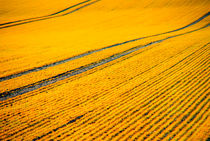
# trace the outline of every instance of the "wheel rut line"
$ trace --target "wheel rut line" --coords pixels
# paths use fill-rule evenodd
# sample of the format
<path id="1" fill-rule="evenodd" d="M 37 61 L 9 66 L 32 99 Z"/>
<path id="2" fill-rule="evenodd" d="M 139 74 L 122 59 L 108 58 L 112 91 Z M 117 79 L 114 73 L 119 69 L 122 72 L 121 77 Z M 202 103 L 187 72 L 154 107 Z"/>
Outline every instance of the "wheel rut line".
<path id="1" fill-rule="evenodd" d="M 27 18 L 20 20 L 13 21 L 9 22 L 2 23 L 1 22 L 0 27 L 5 25 L 12 24 L 19 22 L 21 22 L 31 20 L 35 20 L 41 18 L 43 18 L 56 15 L 60 13 L 62 13 L 72 8 L 82 4 L 90 1 L 91 0 L 86 0 L 82 2 L 81 2 L 66 8 L 59 11 L 55 12 L 54 13 L 42 16 L 39 16 L 31 18 Z"/>
<path id="2" fill-rule="evenodd" d="M 208 12 L 198 19 L 191 23 L 183 27 L 173 30 L 161 33 L 148 36 L 138 38 L 129 40 L 119 43 L 118 43 L 101 48 L 100 49 L 92 50 L 89 51 L 72 57 L 62 60 L 48 64 L 44 65 L 40 67 L 36 67 L 28 70 L 13 74 L 4 77 L 0 77 L 0 82 L 14 78 L 19 77 L 23 75 L 25 75 L 29 73 L 35 72 L 46 69 L 50 67 L 52 67 L 61 64 L 77 59 L 90 55 L 97 52 L 103 51 L 103 50 L 111 48 L 122 45 L 137 41 L 143 39 L 150 38 L 148 37 L 153 37 L 170 33 L 185 29 L 199 22 L 204 19 L 210 15 L 210 12 Z"/>
<path id="3" fill-rule="evenodd" d="M 55 12 L 55 13 L 44 16 L 36 17 L 37 18 L 32 18 L 21 20 L 19 20 L 17 21 L 4 23 L 0 25 L 0 29 L 3 29 L 16 26 L 25 24 L 39 21 L 55 18 L 67 15 L 77 11 L 88 6 L 97 2 L 101 0 L 96 0 L 85 5 L 77 8 L 76 9 L 69 12 L 65 13 L 64 12 L 70 9 L 74 8 L 78 6 L 86 3 L 90 1 L 91 0 L 87 0 L 85 1 L 84 1 L 69 7 L 57 12 Z M 61 13 L 63 13 L 65 14 L 57 15 Z"/>
<path id="4" fill-rule="evenodd" d="M 80 67 L 73 70 L 68 71 L 58 75 L 54 76 L 50 78 L 39 81 L 32 84 L 27 85 L 13 90 L 1 93 L 0 94 L 0 100 L 2 101 L 15 96 L 24 94 L 25 93 L 32 91 L 45 86 L 52 84 L 70 77 L 73 76 L 77 75 L 92 69 L 103 65 L 115 60 L 116 60 L 124 56 L 128 55 L 141 49 L 152 45 L 157 44 L 169 39 L 187 34 L 197 31 L 201 30 L 202 29 L 207 28 L 210 24 L 208 24 L 200 28 L 183 33 L 171 36 L 168 37 L 163 39 L 154 41 L 147 44 L 143 46 L 137 46 L 135 47 L 120 53 L 113 55 L 109 57 L 96 62 L 94 62 L 85 66 Z M 207 46 L 209 44 L 208 42 Z"/>
<path id="5" fill-rule="evenodd" d="M 152 68 L 156 68 L 154 67 L 159 66 L 157 65 L 159 64 L 155 65 L 151 68 L 150 68 L 143 72 L 142 73 L 146 72 L 152 69 Z M 169 58 L 165 60 L 160 63 L 161 64 L 169 59 L 173 57 L 172 55 L 170 58 L 169 56 Z M 208 46 L 208 43 L 206 44 L 201 48 L 204 48 L 207 44 Z M 3 105 L 6 105 L 11 104 L 9 103 L 5 104 Z M 138 77 L 140 75 L 142 75 L 140 74 L 138 75 L 136 76 Z M 14 102 L 14 100 L 13 100 L 9 102 Z M 177 54 L 182 53 L 182 51 L 180 52 Z M 136 77 L 132 78 L 131 79 L 131 80 L 135 78 Z M 118 84 L 121 85 L 123 83 Z M 177 64 L 176 62 L 175 67 Z M 194 51 L 193 55 L 195 53 Z M 118 86 L 117 84 L 116 88 Z M 182 60 L 181 63 L 183 60 L 182 58 Z M 160 75 L 159 73 L 158 75 Z M 16 101 L 18 101 L 17 99 Z M 3 106 L 2 104 L 1 106 Z M 199 48 L 199 50 L 200 50 L 200 49 Z M 184 51 L 184 50 L 183 49 L 183 51 Z M 173 66 L 174 66 L 174 65 L 173 64 Z M 164 70 L 164 72 L 165 72 L 165 71 Z M 113 86 L 113 88 L 114 88 L 114 87 Z M 43 91 L 43 90 L 42 89 L 42 91 Z M 46 91 L 46 90 L 45 89 L 45 91 Z M 33 96 L 33 95 L 32 94 L 32 96 Z"/>
<path id="6" fill-rule="evenodd" d="M 93 118 L 95 117 L 96 116 L 92 117 L 83 122 L 83 124 L 80 124 L 80 126 L 87 122 Z M 95 116 L 102 114 L 100 113 Z M 63 133 L 62 134 L 62 135 L 66 133 L 65 132 Z M 79 127 L 78 125 L 77 127 Z M 72 128 L 71 130 L 73 130 Z"/>

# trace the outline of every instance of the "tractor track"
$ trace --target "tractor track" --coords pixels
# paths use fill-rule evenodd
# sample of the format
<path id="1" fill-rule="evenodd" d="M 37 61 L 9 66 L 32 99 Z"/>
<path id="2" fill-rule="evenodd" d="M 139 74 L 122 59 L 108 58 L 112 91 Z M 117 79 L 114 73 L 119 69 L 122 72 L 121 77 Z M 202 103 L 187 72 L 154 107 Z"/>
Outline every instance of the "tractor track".
<path id="1" fill-rule="evenodd" d="M 92 0 L 87 0 L 82 2 L 81 2 L 72 6 L 71 6 L 59 11 L 48 15 L 42 16 L 31 18 L 20 20 L 4 23 L 0 24 L 0 29 L 2 29 L 16 26 L 29 23 L 45 20 L 54 18 L 64 16 L 75 12 L 79 10 L 95 3 L 101 0 L 90 1 Z M 73 8 L 74 8 L 78 6 L 80 6 L 80 7 L 77 8 L 71 11 L 67 11 L 72 9 Z M 86 2 L 90 2 L 91 3 L 89 3 Z M 85 4 L 85 5 L 83 5 L 81 4 L 84 4 Z M 85 2 L 86 3 L 87 3 L 86 5 Z M 68 13 L 65 13 L 66 12 Z"/>
<path id="2" fill-rule="evenodd" d="M 0 82 L 11 79 L 34 72 L 35 72 L 46 69 L 50 67 L 52 67 L 77 59 L 90 55 L 97 52 L 103 51 L 103 50 L 111 48 L 122 45 L 137 41 L 151 37 L 153 37 L 170 33 L 185 29 L 186 28 L 191 26 L 199 22 L 204 19 L 210 15 L 210 12 L 208 12 L 201 17 L 189 24 L 180 28 L 178 28 L 174 30 L 169 31 L 157 34 L 147 36 L 134 39 L 125 41 L 120 43 L 118 43 L 101 48 L 100 49 L 92 50 L 89 51 L 72 57 L 58 61 L 48 64 L 38 67 L 37 67 L 30 69 L 17 73 L 2 77 L 0 77 Z M 98 1 L 94 1 L 94 3 L 96 2 Z M 1 26 L 0 28 L 1 30 Z"/>
<path id="3" fill-rule="evenodd" d="M 208 24 L 200 28 L 183 33 L 167 37 L 163 39 L 154 41 L 147 44 L 143 46 L 137 46 L 123 52 L 113 55 L 109 57 L 96 62 L 94 62 L 85 66 L 84 66 L 71 70 L 68 71 L 58 75 L 45 79 L 32 84 L 27 85 L 13 90 L 4 92 L 0 94 L 0 100 L 2 101 L 12 97 L 26 93 L 40 88 L 57 82 L 65 79 L 82 73 L 92 69 L 98 67 L 115 60 L 127 55 L 128 55 L 143 48 L 156 44 L 160 43 L 166 40 L 180 36 L 194 32 L 208 27 L 210 24 Z"/>

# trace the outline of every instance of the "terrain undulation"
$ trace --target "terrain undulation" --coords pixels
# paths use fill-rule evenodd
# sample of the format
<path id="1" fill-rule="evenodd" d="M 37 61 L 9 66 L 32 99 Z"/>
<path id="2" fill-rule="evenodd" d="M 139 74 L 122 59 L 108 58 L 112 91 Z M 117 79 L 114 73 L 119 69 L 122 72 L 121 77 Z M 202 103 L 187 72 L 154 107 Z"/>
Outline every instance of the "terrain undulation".
<path id="1" fill-rule="evenodd" d="M 74 140 L 97 141 L 108 140 L 140 140 L 145 141 L 168 140 L 205 141 L 210 138 L 210 104 L 209 75 L 210 69 L 209 64 L 210 42 L 210 0 L 70 0 L 38 0 L 34 1 L 28 0 L 0 0 L 0 140 Z"/>

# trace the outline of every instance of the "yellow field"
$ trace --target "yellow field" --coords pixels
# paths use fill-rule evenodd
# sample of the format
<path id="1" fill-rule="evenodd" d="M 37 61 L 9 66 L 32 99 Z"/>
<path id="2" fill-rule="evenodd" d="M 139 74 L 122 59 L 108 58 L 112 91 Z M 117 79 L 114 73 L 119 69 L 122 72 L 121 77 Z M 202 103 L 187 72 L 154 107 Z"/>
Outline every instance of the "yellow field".
<path id="1" fill-rule="evenodd" d="M 176 140 L 205 141 L 210 139 L 210 100 L 209 80 L 210 26 L 210 0 L 204 0 L 108 0 L 74 0 L 70 1 L 64 0 L 55 1 L 45 0 L 38 0 L 34 1 L 28 0 L 0 0 L 0 106 L 0 140 L 79 140 L 89 141 L 94 140 L 100 141 L 105 140 Z"/>

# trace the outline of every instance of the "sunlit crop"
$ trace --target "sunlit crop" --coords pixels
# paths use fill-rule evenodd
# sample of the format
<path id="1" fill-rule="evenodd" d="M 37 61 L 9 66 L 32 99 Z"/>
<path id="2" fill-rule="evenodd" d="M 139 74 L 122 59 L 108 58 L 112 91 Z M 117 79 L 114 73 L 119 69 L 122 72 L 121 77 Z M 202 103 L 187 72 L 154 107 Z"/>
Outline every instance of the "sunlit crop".
<path id="1" fill-rule="evenodd" d="M 61 0 L 57 1 L 41 0 L 32 1 L 28 0 L 0 0 L 0 106 L 0 140 L 83 140 L 87 141 L 96 140 L 126 140 L 181 140 L 206 141 L 210 137 L 209 70 L 210 26 L 209 0 L 88 0 Z"/>

